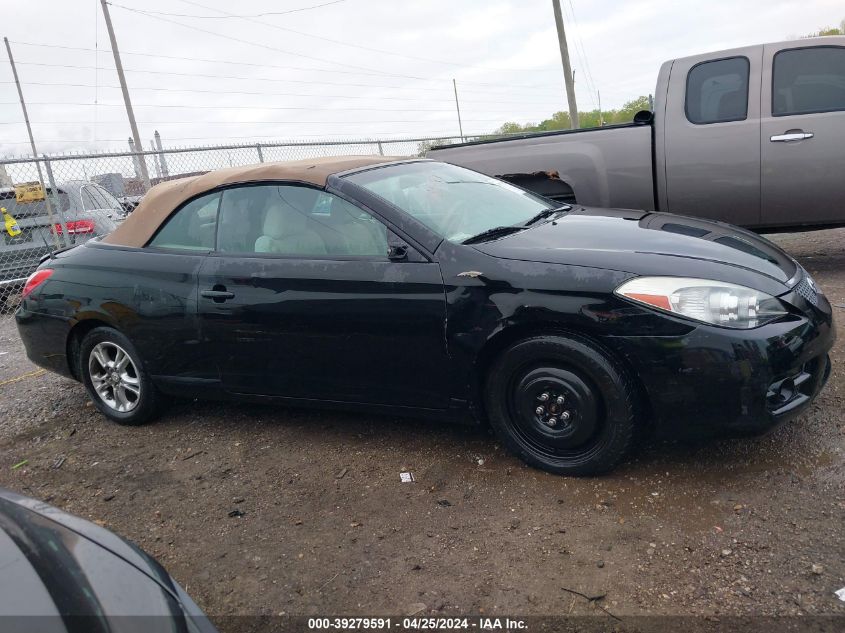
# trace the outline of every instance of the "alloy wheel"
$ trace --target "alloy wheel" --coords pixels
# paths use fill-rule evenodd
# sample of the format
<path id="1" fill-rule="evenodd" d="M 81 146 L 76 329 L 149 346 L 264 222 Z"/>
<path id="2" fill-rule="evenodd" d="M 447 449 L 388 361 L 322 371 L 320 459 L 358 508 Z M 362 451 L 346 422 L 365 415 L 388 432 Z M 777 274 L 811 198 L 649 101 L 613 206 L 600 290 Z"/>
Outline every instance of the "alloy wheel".
<path id="1" fill-rule="evenodd" d="M 139 404 L 141 393 L 141 387 L 138 370 L 128 353 L 117 344 L 105 341 L 94 346 L 89 355 L 88 366 L 89 375 L 95 392 L 108 407 L 118 412 L 124 413 L 132 411 Z"/>

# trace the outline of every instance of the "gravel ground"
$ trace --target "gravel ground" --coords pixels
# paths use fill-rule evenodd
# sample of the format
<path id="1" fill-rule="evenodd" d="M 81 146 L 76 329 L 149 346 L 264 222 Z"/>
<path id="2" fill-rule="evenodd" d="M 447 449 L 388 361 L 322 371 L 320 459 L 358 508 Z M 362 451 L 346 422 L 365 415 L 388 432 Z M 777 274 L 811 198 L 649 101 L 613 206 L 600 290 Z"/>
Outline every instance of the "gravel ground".
<path id="1" fill-rule="evenodd" d="M 601 614 L 600 607 L 623 619 L 635 615 L 845 615 L 845 605 L 832 593 L 845 585 L 845 468 L 845 414 L 842 324 L 845 320 L 845 229 L 774 237 L 815 275 L 834 305 L 840 329 L 831 380 L 808 414 L 762 438 L 689 444 L 652 443 L 608 477 L 588 479 L 561 478 L 530 469 L 505 452 L 485 430 L 399 418 L 252 406 L 178 403 L 157 424 L 136 429 L 109 424 L 91 405 L 81 385 L 40 371 L 25 359 L 12 319 L 0 316 L 0 484 L 100 523 L 129 538 L 158 558 L 206 611 L 215 617 L 244 614 L 403 614 L 419 609 L 434 614 Z M 401 483 L 399 472 L 414 472 L 416 483 Z M 566 589 L 605 598 L 590 602 Z"/>

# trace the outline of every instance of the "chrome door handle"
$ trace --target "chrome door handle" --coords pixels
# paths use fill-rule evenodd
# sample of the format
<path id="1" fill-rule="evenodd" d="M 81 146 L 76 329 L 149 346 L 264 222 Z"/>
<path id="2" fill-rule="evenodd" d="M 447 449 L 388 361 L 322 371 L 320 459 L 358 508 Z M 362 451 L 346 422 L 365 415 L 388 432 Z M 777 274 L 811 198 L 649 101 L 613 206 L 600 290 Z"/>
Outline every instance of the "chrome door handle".
<path id="1" fill-rule="evenodd" d="M 793 142 L 814 138 L 814 133 L 796 132 L 788 132 L 780 135 L 774 135 L 770 137 L 770 142 Z"/>
<path id="2" fill-rule="evenodd" d="M 202 290 L 200 293 L 202 297 L 211 299 L 218 303 L 231 299 L 235 296 L 233 292 L 217 289 L 212 289 L 208 290 Z"/>

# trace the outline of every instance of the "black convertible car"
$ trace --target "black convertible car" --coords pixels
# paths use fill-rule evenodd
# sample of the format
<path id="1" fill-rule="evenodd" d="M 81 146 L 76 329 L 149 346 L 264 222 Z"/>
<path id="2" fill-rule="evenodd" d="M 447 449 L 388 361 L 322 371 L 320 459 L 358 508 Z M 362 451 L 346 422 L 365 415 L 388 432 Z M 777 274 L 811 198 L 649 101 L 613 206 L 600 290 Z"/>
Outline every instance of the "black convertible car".
<path id="1" fill-rule="evenodd" d="M 801 412 L 818 393 L 831 371 L 827 354 L 835 339 L 830 304 L 806 272 L 779 248 L 755 234 L 724 224 L 659 213 L 563 206 L 496 179 L 438 161 L 377 157 L 341 157 L 228 169 L 156 185 L 122 226 L 104 238 L 54 255 L 28 280 L 16 321 L 32 361 L 83 382 L 97 407 L 111 420 L 132 426 L 153 419 L 167 395 L 359 407 L 489 421 L 503 443 L 530 464 L 558 474 L 590 474 L 612 469 L 632 446 L 637 430 L 653 423 L 668 431 L 757 433 Z"/>

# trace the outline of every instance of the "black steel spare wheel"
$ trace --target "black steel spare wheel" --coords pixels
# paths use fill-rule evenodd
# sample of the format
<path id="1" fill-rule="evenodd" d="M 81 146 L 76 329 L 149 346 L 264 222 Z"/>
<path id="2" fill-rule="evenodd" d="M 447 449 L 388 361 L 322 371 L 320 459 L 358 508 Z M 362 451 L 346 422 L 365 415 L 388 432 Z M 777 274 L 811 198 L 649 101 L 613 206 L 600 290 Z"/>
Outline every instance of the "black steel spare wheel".
<path id="1" fill-rule="evenodd" d="M 622 368 L 598 345 L 580 337 L 544 336 L 523 340 L 505 351 L 494 364 L 487 379 L 485 398 L 489 419 L 500 440 L 527 463 L 553 473 L 574 475 L 597 474 L 611 469 L 623 458 L 633 443 L 635 425 L 636 393 Z"/>

